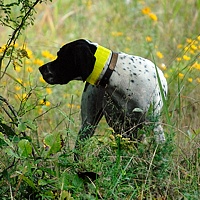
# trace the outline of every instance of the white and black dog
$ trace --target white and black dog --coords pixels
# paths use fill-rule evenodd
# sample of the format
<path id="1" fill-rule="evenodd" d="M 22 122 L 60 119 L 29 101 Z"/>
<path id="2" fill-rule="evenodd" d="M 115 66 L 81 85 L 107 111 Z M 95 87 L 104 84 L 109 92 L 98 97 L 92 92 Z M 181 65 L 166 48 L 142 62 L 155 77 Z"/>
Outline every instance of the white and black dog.
<path id="1" fill-rule="evenodd" d="M 166 98 L 167 92 L 167 82 L 161 70 L 155 66 L 155 64 L 148 60 L 140 57 L 123 53 L 116 53 L 95 43 L 83 39 L 79 39 L 63 46 L 58 52 L 55 60 L 40 67 L 39 69 L 45 81 L 50 84 L 66 84 L 72 80 L 82 80 L 83 82 L 87 82 L 82 96 L 81 109 L 82 125 L 78 135 L 77 144 L 78 147 L 78 141 L 82 141 L 90 137 L 94 134 L 95 128 L 104 114 L 109 126 L 113 128 L 115 132 L 132 138 L 137 138 L 137 129 L 142 127 L 148 120 L 149 109 L 151 109 L 151 113 L 157 118 L 160 114 L 163 103 L 163 97 Z M 154 133 L 156 136 L 158 142 L 163 142 L 165 138 L 162 127 L 158 120 L 154 126 Z"/>

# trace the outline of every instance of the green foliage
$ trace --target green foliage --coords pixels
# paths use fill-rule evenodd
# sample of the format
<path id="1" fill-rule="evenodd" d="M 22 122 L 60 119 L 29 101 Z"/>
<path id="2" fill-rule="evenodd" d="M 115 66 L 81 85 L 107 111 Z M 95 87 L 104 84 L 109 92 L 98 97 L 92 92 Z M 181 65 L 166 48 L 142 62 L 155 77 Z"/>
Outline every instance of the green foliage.
<path id="1" fill-rule="evenodd" d="M 21 33 L 27 26 L 32 25 L 33 25 L 34 19 L 34 14 L 36 5 L 43 2 L 46 2 L 46 0 L 38 0 L 34 1 L 26 0 L 19 0 L 15 2 L 9 1 L 5 2 L 1 0 L 0 3 L 0 7 L 1 11 L 0 16 L 0 24 L 5 27 L 7 27 L 13 30 L 13 32 L 9 37 L 6 44 L 4 49 L 3 50 L 3 54 L 0 58 L 0 68 L 2 71 L 2 61 L 6 58 L 8 58 L 7 64 L 3 73 L 4 74 L 0 76 L 1 79 L 3 77 L 5 73 L 11 62 L 13 62 L 14 68 L 16 63 L 17 62 L 21 62 L 21 58 L 26 57 L 28 57 L 26 52 L 23 48 L 21 49 L 17 49 L 15 50 L 14 46 Z"/>
<path id="2" fill-rule="evenodd" d="M 196 0 L 185 1 L 161 1 L 156 4 L 154 0 L 142 1 L 126 1 L 116 0 L 114 4 L 112 0 L 93 1 L 89 0 L 69 1 L 55 1 L 51 3 L 45 0 L 36 0 L 0 1 L 0 26 L 1 35 L 6 36 L 0 38 L 0 88 L 1 92 L 0 105 L 0 199 L 70 199 L 195 199 L 199 199 L 200 161 L 199 145 L 200 141 L 199 112 L 199 93 L 200 79 L 199 74 L 200 66 L 199 55 L 200 49 L 199 22 L 198 24 L 200 4 Z M 169 87 L 169 95 L 164 104 L 162 116 L 164 129 L 166 133 L 167 141 L 163 144 L 157 144 L 152 132 L 153 123 L 138 132 L 146 135 L 145 141 L 139 143 L 122 137 L 123 133 L 115 135 L 107 126 L 104 118 L 96 130 L 97 135 L 90 139 L 80 151 L 81 158 L 79 163 L 75 163 L 73 159 L 73 149 L 80 122 L 79 112 L 81 91 L 83 87 L 81 83 L 70 83 L 66 86 L 49 86 L 42 80 L 36 67 L 55 58 L 56 52 L 62 44 L 78 38 L 86 38 L 112 49 L 146 57 L 154 61 L 163 71 L 167 79 Z"/>
<path id="3" fill-rule="evenodd" d="M 49 149 L 48 154 L 56 153 L 60 151 L 61 149 L 61 141 L 60 134 L 56 133 L 52 133 L 54 134 L 47 135 L 44 139 L 44 143 Z"/>

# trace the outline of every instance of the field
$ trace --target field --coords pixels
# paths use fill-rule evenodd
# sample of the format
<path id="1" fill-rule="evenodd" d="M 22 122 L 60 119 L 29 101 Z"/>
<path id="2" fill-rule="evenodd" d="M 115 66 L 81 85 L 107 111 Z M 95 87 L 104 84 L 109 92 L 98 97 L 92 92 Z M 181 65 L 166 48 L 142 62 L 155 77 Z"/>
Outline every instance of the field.
<path id="1" fill-rule="evenodd" d="M 136 0 L 97 0 L 71 0 L 65 1 L 57 0 L 52 2 L 41 3 L 36 6 L 34 24 L 27 27 L 22 33 L 14 45 L 11 63 L 7 66 L 9 55 L 1 62 L 0 97 L 0 199 L 57 199 L 61 200 L 82 199 L 153 199 L 196 200 L 200 199 L 200 44 L 200 0 L 167 0 L 148 0 L 144 1 Z M 80 125 L 80 102 L 84 84 L 79 81 L 73 81 L 66 85 L 48 85 L 42 78 L 38 70 L 39 66 L 56 58 L 56 53 L 63 44 L 79 38 L 85 38 L 102 45 L 115 51 L 121 51 L 150 59 L 162 70 L 167 80 L 169 88 L 168 96 L 163 108 L 162 119 L 167 141 L 163 144 L 156 144 L 149 128 L 142 130 L 147 135 L 148 143 L 136 143 L 126 138 L 122 138 L 120 134 L 115 135 L 104 119 L 99 123 L 94 137 L 92 137 L 81 151 L 82 158 L 78 164 L 73 161 L 73 148 Z M 0 26 L 0 56 L 3 54 L 7 40 L 13 31 L 8 27 Z M 98 173 L 95 181 L 81 172 Z M 19 9 L 14 7 L 13 17 L 19 13 Z"/>

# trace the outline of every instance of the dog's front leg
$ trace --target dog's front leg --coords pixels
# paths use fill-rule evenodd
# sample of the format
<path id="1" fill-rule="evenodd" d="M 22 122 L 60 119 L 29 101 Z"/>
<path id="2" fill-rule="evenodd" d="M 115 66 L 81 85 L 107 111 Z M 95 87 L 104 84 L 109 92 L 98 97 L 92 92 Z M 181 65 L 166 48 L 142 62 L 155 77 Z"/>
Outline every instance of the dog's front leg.
<path id="1" fill-rule="evenodd" d="M 105 92 L 105 89 L 100 87 L 93 86 L 87 83 L 86 84 L 84 91 L 82 95 L 81 106 L 81 113 L 82 123 L 81 128 L 78 134 L 75 147 L 75 161 L 79 161 L 79 153 L 84 142 L 91 137 L 94 133 L 95 129 L 103 115 L 103 113 L 102 104 Z"/>

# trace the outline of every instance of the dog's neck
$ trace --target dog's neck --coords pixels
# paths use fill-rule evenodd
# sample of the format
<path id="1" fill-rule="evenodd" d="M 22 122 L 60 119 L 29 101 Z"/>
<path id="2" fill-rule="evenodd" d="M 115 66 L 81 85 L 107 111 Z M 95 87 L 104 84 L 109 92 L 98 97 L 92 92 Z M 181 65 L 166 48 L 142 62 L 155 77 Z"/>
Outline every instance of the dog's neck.
<path id="1" fill-rule="evenodd" d="M 97 44 L 93 44 L 97 47 L 97 49 L 94 56 L 95 56 L 96 60 L 93 71 L 92 72 L 86 80 L 89 83 L 93 85 L 101 85 L 105 87 L 106 86 L 111 75 L 114 69 L 117 59 L 117 54 L 108 49 Z M 114 58 L 113 60 L 113 56 L 114 54 Z"/>

